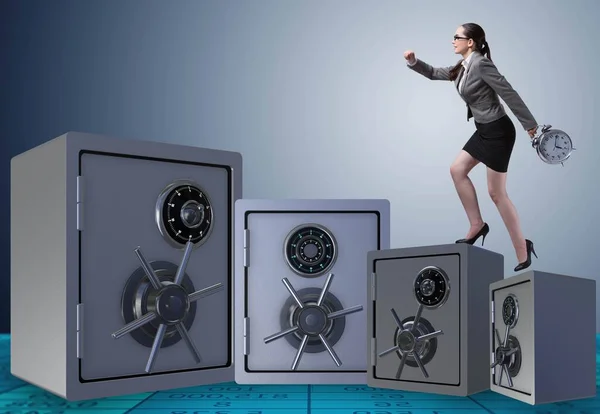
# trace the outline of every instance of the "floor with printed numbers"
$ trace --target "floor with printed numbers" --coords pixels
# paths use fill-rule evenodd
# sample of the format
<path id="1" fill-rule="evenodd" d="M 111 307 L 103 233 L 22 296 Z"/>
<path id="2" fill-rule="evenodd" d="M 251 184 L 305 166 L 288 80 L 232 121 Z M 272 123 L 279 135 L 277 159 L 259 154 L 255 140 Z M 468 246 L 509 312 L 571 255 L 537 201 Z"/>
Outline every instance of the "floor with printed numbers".
<path id="1" fill-rule="evenodd" d="M 600 413 L 600 396 L 590 399 L 543 405 L 532 407 L 524 403 L 487 391 L 468 397 L 457 397 L 369 388 L 363 385 L 350 386 L 346 385 L 238 385 L 234 383 L 219 384 L 165 391 L 71 403 L 17 379 L 10 374 L 10 335 L 0 336 L 0 414 L 64 414 L 97 413 L 116 414 L 124 413 L 141 414 L 359 414 L 518 414 L 585 414 Z M 600 385 L 600 335 L 597 339 L 597 385 Z"/>

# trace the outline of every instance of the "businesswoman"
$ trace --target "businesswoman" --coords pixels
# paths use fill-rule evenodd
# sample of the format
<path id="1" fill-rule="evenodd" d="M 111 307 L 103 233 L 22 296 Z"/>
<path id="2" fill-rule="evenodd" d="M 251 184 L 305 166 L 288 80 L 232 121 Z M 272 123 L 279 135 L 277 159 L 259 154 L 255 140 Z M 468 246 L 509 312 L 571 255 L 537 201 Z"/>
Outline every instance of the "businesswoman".
<path id="1" fill-rule="evenodd" d="M 518 271 L 528 268 L 531 264 L 531 254 L 536 255 L 533 243 L 523 237 L 517 212 L 506 191 L 506 176 L 516 134 L 514 125 L 499 100 L 500 96 L 517 118 L 532 139 L 536 135 L 538 124 L 519 95 L 499 72 L 491 59 L 490 48 L 486 40 L 484 30 L 476 23 L 466 23 L 459 27 L 455 33 L 452 43 L 456 54 L 460 54 L 463 58 L 453 67 L 435 68 L 419 59 L 410 50 L 403 53 L 409 68 L 431 80 L 453 81 L 461 98 L 465 101 L 467 108 L 467 122 L 472 116 L 477 129 L 467 142 L 450 168 L 451 176 L 470 223 L 470 228 L 465 237 L 455 242 L 473 244 L 482 236 L 482 246 L 489 229 L 488 224 L 483 221 L 475 189 L 468 175 L 475 166 L 482 162 L 487 168 L 487 181 L 489 194 L 496 206 L 510 235 L 516 253 L 518 264 L 513 270 Z"/>

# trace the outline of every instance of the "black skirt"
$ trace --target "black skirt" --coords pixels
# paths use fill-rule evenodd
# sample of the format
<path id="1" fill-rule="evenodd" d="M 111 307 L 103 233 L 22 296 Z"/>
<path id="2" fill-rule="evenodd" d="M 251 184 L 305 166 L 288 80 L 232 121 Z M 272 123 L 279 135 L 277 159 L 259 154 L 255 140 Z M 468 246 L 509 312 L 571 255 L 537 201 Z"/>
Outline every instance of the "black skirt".
<path id="1" fill-rule="evenodd" d="M 515 143 L 516 133 L 515 127 L 508 115 L 505 115 L 498 120 L 488 123 L 482 124 L 475 122 L 476 130 L 464 146 L 463 150 L 470 154 L 474 158 L 493 170 L 502 173 L 507 172 L 512 151 Z"/>

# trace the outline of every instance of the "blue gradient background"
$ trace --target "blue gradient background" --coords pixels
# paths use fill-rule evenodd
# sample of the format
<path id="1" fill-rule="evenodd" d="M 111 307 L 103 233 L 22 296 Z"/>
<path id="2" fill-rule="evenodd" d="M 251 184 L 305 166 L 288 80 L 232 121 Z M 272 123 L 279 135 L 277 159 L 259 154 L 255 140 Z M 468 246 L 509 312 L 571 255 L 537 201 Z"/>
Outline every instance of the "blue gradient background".
<path id="1" fill-rule="evenodd" d="M 529 139 L 512 114 L 519 131 L 509 175 L 508 190 L 520 214 L 526 236 L 534 241 L 540 258 L 534 261 L 534 269 L 598 279 L 598 221 L 600 157 L 597 130 L 600 51 L 599 2 L 594 0 L 460 1 L 265 1 L 49 1 L 0 1 L 0 156 L 0 331 L 9 331 L 10 220 L 9 201 L 10 157 L 70 130 L 239 151 L 244 155 L 244 197 L 249 198 L 389 198 L 392 204 L 392 246 L 397 247 L 447 243 L 465 235 L 468 223 L 449 176 L 449 166 L 475 127 L 465 121 L 465 106 L 450 83 L 430 81 L 406 69 L 402 53 L 408 47 L 431 65 L 453 65 L 457 60 L 450 46 L 456 27 L 467 20 L 480 23 L 486 30 L 494 61 L 541 123 L 549 123 L 570 133 L 578 150 L 564 168 L 542 164 L 529 144 Z M 472 173 L 486 222 L 492 227 L 485 247 L 506 255 L 506 276 L 510 276 L 517 260 L 499 214 L 487 195 L 485 171 L 480 166 Z"/>

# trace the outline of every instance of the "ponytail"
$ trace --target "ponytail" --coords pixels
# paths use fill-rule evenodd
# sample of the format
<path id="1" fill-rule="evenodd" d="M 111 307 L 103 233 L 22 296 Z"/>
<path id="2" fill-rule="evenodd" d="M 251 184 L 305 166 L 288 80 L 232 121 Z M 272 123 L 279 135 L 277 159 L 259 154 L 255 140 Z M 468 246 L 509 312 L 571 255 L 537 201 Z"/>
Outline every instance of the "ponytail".
<path id="1" fill-rule="evenodd" d="M 492 61 L 491 57 L 491 53 L 489 45 L 487 41 L 485 40 L 484 40 L 479 48 L 481 52 L 485 56 L 491 61 Z"/>

